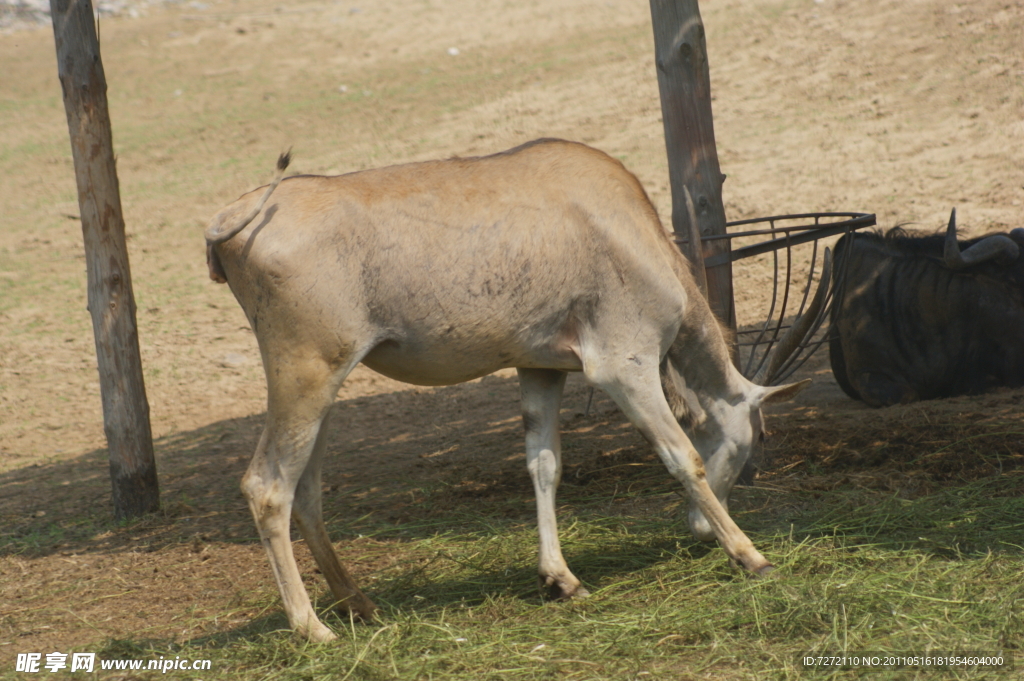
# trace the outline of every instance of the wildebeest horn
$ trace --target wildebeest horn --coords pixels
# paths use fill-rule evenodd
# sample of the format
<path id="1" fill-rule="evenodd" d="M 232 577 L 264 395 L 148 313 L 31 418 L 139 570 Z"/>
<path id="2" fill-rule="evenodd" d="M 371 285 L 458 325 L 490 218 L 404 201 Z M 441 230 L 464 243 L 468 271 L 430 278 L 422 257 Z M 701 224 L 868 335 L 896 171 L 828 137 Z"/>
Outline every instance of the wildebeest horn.
<path id="1" fill-rule="evenodd" d="M 766 385 L 799 347 L 812 328 L 821 310 L 827 295 L 831 279 L 832 261 L 831 249 L 825 248 L 821 275 L 817 289 L 809 306 L 779 340 L 772 350 L 770 355 L 752 380 L 756 385 Z"/>
<path id="2" fill-rule="evenodd" d="M 957 238 L 955 221 L 956 215 L 955 207 L 951 213 L 944 248 L 944 264 L 951 269 L 958 270 L 994 259 L 1003 264 L 1015 261 L 1019 255 L 1019 247 L 1012 239 L 1004 235 L 995 235 L 982 239 L 961 253 Z"/>

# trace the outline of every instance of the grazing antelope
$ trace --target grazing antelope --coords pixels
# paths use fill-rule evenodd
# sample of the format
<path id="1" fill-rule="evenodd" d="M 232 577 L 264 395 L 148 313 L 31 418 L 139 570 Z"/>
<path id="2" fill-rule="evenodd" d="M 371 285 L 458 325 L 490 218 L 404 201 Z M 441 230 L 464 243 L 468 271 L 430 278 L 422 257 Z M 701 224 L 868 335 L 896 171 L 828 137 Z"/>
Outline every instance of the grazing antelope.
<path id="1" fill-rule="evenodd" d="M 669 470 L 688 489 L 690 528 L 699 539 L 718 540 L 730 558 L 756 574 L 772 568 L 727 514 L 727 496 L 762 434 L 761 404 L 793 396 L 804 384 L 764 388 L 745 379 L 733 366 L 722 331 L 638 180 L 616 160 L 585 145 L 556 140 L 539 140 L 490 156 L 406 164 L 331 177 L 299 176 L 281 180 L 288 158 L 279 160 L 277 178 L 268 188 L 248 193 L 218 213 L 205 233 L 211 279 L 227 282 L 247 316 L 260 348 L 269 389 L 266 425 L 242 485 L 269 557 L 292 628 L 317 642 L 335 638 L 313 611 L 292 553 L 288 519 L 294 518 L 341 609 L 369 619 L 377 607 L 361 592 L 340 563 L 325 530 L 321 508 L 321 467 L 326 445 L 324 422 L 341 384 L 358 362 L 394 379 L 421 385 L 451 385 L 514 366 L 520 378 L 528 469 L 535 488 L 539 529 L 539 577 L 556 599 L 587 595 L 563 559 L 556 527 L 555 492 L 561 473 L 558 413 L 567 372 L 582 371 L 589 383 L 604 390 L 649 440 Z"/>

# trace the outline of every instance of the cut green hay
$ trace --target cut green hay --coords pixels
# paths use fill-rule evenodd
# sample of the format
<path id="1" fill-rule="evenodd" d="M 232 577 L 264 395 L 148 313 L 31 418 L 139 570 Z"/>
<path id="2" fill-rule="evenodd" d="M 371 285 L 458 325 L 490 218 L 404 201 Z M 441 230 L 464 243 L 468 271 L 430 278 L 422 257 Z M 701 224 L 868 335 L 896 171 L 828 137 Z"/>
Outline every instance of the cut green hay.
<path id="1" fill-rule="evenodd" d="M 763 514 L 769 505 L 775 505 L 772 515 L 792 521 L 796 535 L 813 537 L 838 536 L 867 545 L 890 547 L 894 550 L 915 549 L 950 556 L 983 553 L 994 550 L 1020 548 L 1024 543 L 1024 498 L 1020 493 L 1024 482 L 1023 475 L 1006 475 L 939 489 L 935 493 L 910 500 L 891 493 L 860 489 L 836 489 L 824 496 L 815 491 L 795 490 L 781 499 L 777 489 L 747 489 L 746 505 L 756 509 L 736 513 L 737 522 L 748 528 L 760 527 L 773 522 Z M 798 521 L 810 514 L 811 520 L 803 524 Z"/>
<path id="2" fill-rule="evenodd" d="M 806 473 L 789 462 L 761 473 L 756 486 L 733 491 L 730 514 L 777 569 L 769 579 L 756 579 L 732 567 L 719 547 L 694 541 L 686 528 L 686 495 L 639 439 L 615 417 L 591 423 L 566 415 L 566 472 L 558 497 L 564 556 L 593 596 L 574 603 L 547 602 L 537 586 L 535 511 L 531 487 L 520 458 L 446 468 L 443 456 L 414 457 L 404 484 L 368 487 L 333 470 L 325 477 L 327 522 L 342 559 L 382 610 L 379 622 L 353 623 L 330 610 L 330 594 L 299 540 L 296 544 L 307 587 L 323 620 L 340 636 L 332 645 L 311 645 L 292 635 L 243 502 L 182 485 L 164 515 L 119 529 L 99 521 L 60 528 L 62 535 L 29 520 L 4 550 L 25 556 L 70 549 L 93 552 L 145 550 L 141 558 L 161 571 L 205 569 L 210 580 L 224 551 L 237 550 L 251 563 L 243 590 L 226 606 L 173 606 L 175 625 L 107 643 L 103 657 L 211 659 L 214 667 L 200 678 L 291 679 L 333 678 L 366 679 L 717 679 L 860 678 L 864 670 L 808 671 L 799 666 L 801 656 L 841 653 L 1020 653 L 1024 619 L 1024 473 L 1018 467 L 954 477 L 943 472 L 951 462 L 994 451 L 976 444 L 998 442 L 1008 459 L 1013 436 L 1004 423 L 982 424 L 977 431 L 950 430 L 941 443 L 904 433 L 909 445 L 879 466 L 853 465 L 838 456 Z M 180 457 L 179 478 L 212 481 L 215 471 L 234 487 L 245 457 L 217 472 L 203 451 L 227 444 L 247 451 L 259 425 L 247 420 L 172 436 L 160 444 L 167 461 Z M 407 421 L 412 402 L 426 396 L 397 394 L 339 405 L 338 425 L 373 453 L 404 431 L 363 435 L 340 416 L 350 409 L 378 413 L 383 404 Z M 515 383 L 491 379 L 472 388 L 495 399 L 509 398 Z M 907 669 L 870 672 L 873 679 L 936 678 L 940 672 Z M 518 438 L 517 424 L 498 419 L 486 427 L 488 439 Z M 886 437 L 891 424 L 865 423 L 858 435 L 871 446 Z M 940 678 L 1012 678 L 1012 673 L 943 671 Z M 24 631 L 49 620 L 18 612 L 17 628 Z M 447 439 L 417 441 L 423 452 L 447 451 Z M 460 445 L 472 451 L 484 435 L 463 434 Z M 52 585 L 24 606 L 45 607 Z M 794 440 L 783 427 L 774 440 Z M 201 563 L 207 543 L 215 559 Z M 80 536 L 102 530 L 99 541 Z M 440 390 L 438 404 L 452 399 Z"/>
<path id="3" fill-rule="evenodd" d="M 561 518 L 563 546 L 569 564 L 591 592 L 589 599 L 565 603 L 545 601 L 536 585 L 536 533 L 532 522 L 510 520 L 484 503 L 471 514 L 450 514 L 443 523 L 434 515 L 398 525 L 361 520 L 349 526 L 365 534 L 350 549 L 385 552 L 392 560 L 364 580 L 364 587 L 383 609 L 379 621 L 365 625 L 338 616 L 329 607 L 329 592 L 319 580 L 307 583 L 318 602 L 317 609 L 340 638 L 331 644 L 310 645 L 291 634 L 275 597 L 266 600 L 264 613 L 238 630 L 176 644 L 160 641 L 116 643 L 141 647 L 134 657 L 180 656 L 213 660 L 213 673 L 202 678 L 306 679 L 327 677 L 341 679 L 788 679 L 820 674 L 800 667 L 801 656 L 867 652 L 900 654 L 978 652 L 1019 655 L 1024 633 L 1024 555 L 1021 545 L 1024 498 L 1006 495 L 1011 479 L 994 477 L 907 501 L 865 490 L 839 490 L 828 505 L 782 503 L 782 514 L 767 508 L 739 513 L 739 521 L 777 569 L 769 579 L 756 579 L 731 567 L 719 547 L 690 539 L 681 512 L 658 515 L 607 515 L 607 504 L 586 503 L 570 492 Z M 872 672 L 872 679 L 933 678 L 935 673 L 907 669 Z M 1012 678 L 1004 672 L 946 670 L 941 678 Z M 864 670 L 839 669 L 822 676 L 859 679 Z"/>

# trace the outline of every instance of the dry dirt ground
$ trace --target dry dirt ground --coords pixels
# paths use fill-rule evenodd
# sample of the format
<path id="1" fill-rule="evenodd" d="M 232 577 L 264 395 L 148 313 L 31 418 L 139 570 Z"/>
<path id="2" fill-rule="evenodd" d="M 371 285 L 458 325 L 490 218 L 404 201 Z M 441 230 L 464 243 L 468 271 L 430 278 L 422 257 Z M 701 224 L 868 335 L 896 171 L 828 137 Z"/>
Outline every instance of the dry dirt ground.
<path id="1" fill-rule="evenodd" d="M 101 33 L 164 507 L 158 516 L 126 527 L 112 526 L 99 397 L 74 181 L 51 32 L 47 27 L 0 34 L 0 558 L 0 669 L 19 651 L 66 649 L 124 636 L 187 638 L 243 628 L 275 587 L 238 485 L 263 422 L 264 388 L 256 345 L 229 290 L 207 280 L 201 233 L 209 216 L 236 196 L 266 181 L 279 150 L 293 146 L 296 173 L 333 173 L 411 160 L 494 152 L 543 135 L 580 140 L 608 151 L 637 173 L 666 219 L 671 209 L 647 4 L 621 0 L 317 2 L 215 0 L 201 3 L 143 6 L 140 17 L 103 19 Z M 954 204 L 967 234 L 1024 225 L 1024 3 L 1019 0 L 938 1 L 708 0 L 702 3 L 710 56 L 716 129 L 729 219 L 808 211 L 876 212 L 879 224 L 938 229 Z M 444 505 L 509 502 L 528 518 L 532 495 L 524 469 L 514 373 L 507 372 L 458 387 L 426 389 L 397 384 L 360 367 L 342 388 L 331 422 L 331 461 L 325 474 L 326 510 L 345 559 L 362 581 L 389 564 L 388 544 L 343 529 L 355 518 L 406 521 L 428 489 Z M 773 459 L 760 477 L 766 485 L 866 485 L 913 496 L 951 479 L 991 474 L 1020 463 L 1023 437 L 1014 432 L 990 446 L 998 459 L 973 460 L 948 444 L 971 438 L 987 422 L 1020 422 L 1024 392 L 1014 391 L 874 411 L 853 402 L 837 390 L 823 352 L 804 371 L 815 385 L 771 418 Z M 568 485 L 630 485 L 629 466 L 653 465 L 647 446 L 605 398 L 584 418 L 585 388 L 574 379 L 563 408 Z M 772 272 L 767 261 L 741 264 L 735 274 L 740 321 L 748 324 L 762 317 Z"/>

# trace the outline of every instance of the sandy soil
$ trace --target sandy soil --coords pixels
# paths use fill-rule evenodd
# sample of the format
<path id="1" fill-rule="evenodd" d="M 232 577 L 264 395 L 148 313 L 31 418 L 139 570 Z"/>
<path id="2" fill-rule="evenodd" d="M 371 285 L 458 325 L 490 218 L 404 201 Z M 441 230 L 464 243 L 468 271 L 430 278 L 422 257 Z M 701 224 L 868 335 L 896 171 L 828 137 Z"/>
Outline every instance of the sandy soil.
<path id="1" fill-rule="evenodd" d="M 0 35 L 0 112 L 0 535 L 0 661 L 10 652 L 79 645 L 125 636 L 188 638 L 238 629 L 274 584 L 237 485 L 262 426 L 265 393 L 256 345 L 229 291 L 207 280 L 200 233 L 210 214 L 266 179 L 279 150 L 295 146 L 295 172 L 332 173 L 423 158 L 491 153 L 543 135 L 582 140 L 619 157 L 640 177 L 665 219 L 671 211 L 648 9 L 644 3 L 414 1 L 310 3 L 237 0 L 141 8 L 141 16 L 104 19 L 101 29 L 164 508 L 160 516 L 126 528 L 111 526 L 103 434 L 73 177 L 51 34 L 45 27 Z M 1018 0 L 875 2 L 832 0 L 727 0 L 702 3 L 711 62 L 715 120 L 729 219 L 825 210 L 876 212 L 880 225 L 939 229 L 954 204 L 967 235 L 1024 225 L 1024 4 Z M 523 465 L 515 377 L 511 371 L 453 388 L 413 389 L 359 368 L 342 388 L 332 421 L 332 461 L 325 475 L 329 517 L 405 520 L 428 489 L 447 484 L 452 504 L 517 494 L 528 517 L 530 489 Z M 918 493 L 946 477 L 986 472 L 945 458 L 919 482 L 909 466 L 886 467 L 886 460 L 955 440 L 984 422 L 1021 416 L 1021 391 L 873 411 L 847 399 L 836 387 L 822 352 L 803 371 L 816 382 L 793 403 L 773 410 L 775 482 L 813 461 L 813 485 L 868 484 Z M 619 484 L 615 466 L 651 462 L 647 447 L 605 398 L 584 418 L 585 388 L 574 378 L 565 403 L 567 484 Z M 741 324 L 762 318 L 772 271 L 765 260 L 736 267 L 736 297 Z M 366 580 L 389 562 L 386 544 L 344 536 L 345 560 Z M 1002 444 L 1011 460 L 1024 449 L 1012 439 Z"/>

